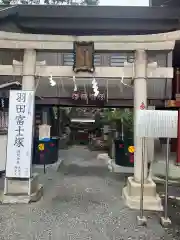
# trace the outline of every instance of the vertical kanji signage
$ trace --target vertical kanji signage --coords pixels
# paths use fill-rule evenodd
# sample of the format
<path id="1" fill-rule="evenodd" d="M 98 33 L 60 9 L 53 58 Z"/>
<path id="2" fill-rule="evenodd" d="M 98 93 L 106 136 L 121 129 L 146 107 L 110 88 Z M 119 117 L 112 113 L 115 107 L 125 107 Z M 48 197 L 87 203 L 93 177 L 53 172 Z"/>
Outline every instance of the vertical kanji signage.
<path id="1" fill-rule="evenodd" d="M 13 178 L 31 178 L 31 167 L 32 147 L 32 143 L 34 112 L 34 91 L 21 91 L 11 90 L 10 93 L 9 116 L 8 135 L 7 153 L 6 172 L 6 177 Z"/>
<path id="2" fill-rule="evenodd" d="M 74 62 L 73 69 L 75 73 L 83 71 L 86 72 L 94 72 L 94 43 L 92 42 L 74 42 Z"/>

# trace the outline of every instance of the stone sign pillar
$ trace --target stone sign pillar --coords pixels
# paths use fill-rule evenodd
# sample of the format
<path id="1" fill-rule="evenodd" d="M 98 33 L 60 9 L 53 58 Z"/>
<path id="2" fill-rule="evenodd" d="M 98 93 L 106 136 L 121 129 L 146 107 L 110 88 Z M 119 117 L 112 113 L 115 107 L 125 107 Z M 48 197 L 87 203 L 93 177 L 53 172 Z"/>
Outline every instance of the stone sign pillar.
<path id="1" fill-rule="evenodd" d="M 36 201 L 39 200 L 42 195 L 42 185 L 38 183 L 38 174 L 34 173 L 31 173 L 29 178 L 5 178 L 4 194 L 2 199 L 2 203 L 28 203 L 32 201 Z M 24 58 L 23 63 L 15 62 L 16 66 L 22 68 L 22 90 L 27 91 L 35 91 L 35 83 L 36 61 L 36 51 L 32 49 L 26 49 L 24 52 Z M 32 148 L 33 150 L 34 137 L 31 135 L 29 138 L 29 142 L 31 142 Z M 34 121 L 32 117 L 31 127 L 33 125 L 34 127 Z M 32 108 L 31 112 L 34 116 L 34 108 Z M 32 164 L 32 159 L 30 159 L 30 164 Z M 35 93 L 34 96 L 35 98 Z M 33 153 L 32 156 L 33 158 Z M 32 170 L 32 165 L 31 168 Z"/>

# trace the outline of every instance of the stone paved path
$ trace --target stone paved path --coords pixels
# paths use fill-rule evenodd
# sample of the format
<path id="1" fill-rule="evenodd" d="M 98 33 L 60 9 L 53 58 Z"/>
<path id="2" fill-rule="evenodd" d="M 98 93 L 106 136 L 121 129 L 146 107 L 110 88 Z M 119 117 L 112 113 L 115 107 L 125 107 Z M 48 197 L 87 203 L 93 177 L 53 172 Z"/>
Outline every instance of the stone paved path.
<path id="1" fill-rule="evenodd" d="M 147 213 L 148 219 L 148 224 L 147 228 L 137 226 L 136 220 L 137 212 L 129 210 L 125 207 L 121 198 L 122 187 L 125 183 L 125 178 L 121 175 L 116 175 L 108 172 L 103 162 L 96 161 L 97 152 L 89 152 L 85 147 L 74 147 L 66 151 L 62 151 L 64 161 L 58 173 L 49 168 L 46 175 L 41 174 L 41 180 L 45 185 L 44 197 L 40 202 L 29 205 L 13 205 L 9 206 L 5 205 L 0 205 L 0 240 L 68 240 L 157 240 L 163 239 L 167 240 L 180 239 L 179 233 L 171 231 L 165 231 L 159 224 L 159 220 L 157 214 Z"/>

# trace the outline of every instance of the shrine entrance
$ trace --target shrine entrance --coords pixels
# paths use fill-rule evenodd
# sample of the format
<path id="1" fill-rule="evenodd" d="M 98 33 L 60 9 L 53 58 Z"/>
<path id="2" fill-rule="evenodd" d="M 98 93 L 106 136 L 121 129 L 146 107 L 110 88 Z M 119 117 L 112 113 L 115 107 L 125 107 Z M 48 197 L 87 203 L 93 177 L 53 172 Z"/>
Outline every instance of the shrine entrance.
<path id="1" fill-rule="evenodd" d="M 117 103 L 119 99 L 122 107 L 134 107 L 134 125 L 136 125 L 136 111 L 145 109 L 159 105 L 163 106 L 165 99 L 169 97 L 169 86 L 173 77 L 172 58 L 172 51 L 174 47 L 175 41 L 179 37 L 176 32 L 164 34 L 129 36 L 85 36 L 85 37 L 41 35 L 36 36 L 29 34 L 18 34 L 18 43 L 16 33 L 4 33 L 1 43 L 1 48 L 7 48 L 7 46 L 16 49 L 23 48 L 23 59 L 13 60 L 8 66 L 0 65 L 0 71 L 3 76 L 22 76 L 22 90 L 27 91 L 34 91 L 39 99 L 36 101 L 36 105 L 40 104 L 46 106 L 57 106 L 62 105 L 66 107 L 72 107 L 72 105 L 79 105 L 77 97 L 87 105 L 96 98 L 103 98 L 105 93 L 105 103 L 115 107 L 119 106 Z M 135 135 L 134 139 L 135 153 L 134 177 L 130 178 L 128 184 L 129 189 L 125 188 L 123 193 L 127 206 L 135 208 L 139 208 L 138 197 L 140 186 L 142 163 L 142 147 L 141 140 Z M 153 206 L 159 207 L 159 201 L 154 193 L 156 192 L 155 185 L 153 182 L 150 187 L 152 191 Z M 145 160 L 145 165 L 144 178 L 147 179 L 147 160 Z M 149 204 L 149 193 L 145 198 Z M 57 55 L 50 60 L 50 56 L 54 56 L 54 52 Z M 61 104 L 68 100 L 70 104 Z M 45 115 L 43 112 L 43 117 L 45 120 Z M 6 41 L 3 39 L 6 35 Z M 134 187 L 138 189 L 136 192 Z"/>
<path id="2" fill-rule="evenodd" d="M 128 105 L 134 108 L 134 125 L 136 125 L 136 111 L 146 109 L 151 106 L 153 108 L 159 104 L 155 100 L 160 98 L 161 94 L 158 93 L 155 98 L 148 97 L 153 93 L 150 90 L 152 85 L 159 83 L 159 91 L 164 83 L 170 81 L 173 75 L 173 68 L 168 66 L 168 63 L 162 66 L 157 60 L 153 61 L 148 55 L 150 51 L 144 50 L 149 47 L 143 49 L 140 45 L 133 51 L 133 57 L 124 61 L 121 67 L 101 67 L 95 67 L 95 59 L 94 44 L 91 42 L 74 42 L 74 55 L 72 68 L 63 66 L 57 71 L 59 72 L 52 71 L 46 79 L 53 89 L 57 84 L 58 88 L 58 94 L 60 93 L 60 89 L 62 89 L 62 94 L 60 94 L 60 100 L 54 99 L 54 103 L 57 101 L 64 101 L 68 99 L 62 96 L 69 96 L 69 102 L 68 106 L 75 104 L 79 106 L 84 102 L 87 106 L 90 102 L 97 98 L 101 101 L 101 97 L 107 104 L 111 101 L 115 101 L 117 107 L 117 100 L 120 96 L 124 95 L 123 99 L 121 99 L 122 106 L 126 107 Z M 134 187 L 133 183 L 138 181 L 138 189 L 140 189 L 141 172 L 142 164 L 142 143 L 140 138 L 135 135 L 132 147 L 135 146 L 134 165 L 134 177 L 129 179 L 129 186 Z M 123 188 L 123 197 L 127 200 L 127 205 L 134 208 L 134 203 L 132 199 L 133 195 L 129 196 L 129 191 L 134 193 L 136 192 L 132 189 Z M 152 196 L 153 202 L 153 206 L 160 210 L 160 199 L 154 195 Z M 146 180 L 148 176 L 148 161 L 147 158 L 143 161 L 145 165 L 144 178 Z M 152 141 L 148 141 L 147 149 L 152 149 L 151 147 L 153 143 Z M 163 47 L 169 49 L 173 46 L 165 43 Z M 151 45 L 150 50 L 156 53 Z M 40 92 L 39 92 L 37 87 L 37 94 L 41 96 Z M 138 201 L 136 201 L 136 208 L 138 208 Z M 149 205 L 147 204 L 145 208 L 149 209 Z M 150 186 L 154 189 L 154 183 Z M 158 41 L 158 48 L 161 48 Z M 148 202 L 149 195 L 146 196 Z M 168 55 L 170 58 L 169 51 L 168 50 Z M 49 87 L 47 91 L 51 91 Z M 45 78 L 42 82 L 45 83 Z M 156 189 L 151 192 L 156 192 Z"/>

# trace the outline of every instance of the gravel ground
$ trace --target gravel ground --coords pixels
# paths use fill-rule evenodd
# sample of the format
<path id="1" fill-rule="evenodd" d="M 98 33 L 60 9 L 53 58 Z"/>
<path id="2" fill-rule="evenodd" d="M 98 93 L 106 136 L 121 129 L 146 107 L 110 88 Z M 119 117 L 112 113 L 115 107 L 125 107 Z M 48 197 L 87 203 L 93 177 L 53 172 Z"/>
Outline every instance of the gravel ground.
<path id="1" fill-rule="evenodd" d="M 179 240 L 180 236 L 178 224 L 180 223 L 180 215 L 177 214 L 179 207 L 174 203 L 170 202 L 170 214 L 173 218 L 173 224 L 171 228 L 166 230 L 161 227 L 159 223 L 159 215 L 156 213 L 145 213 L 148 218 L 148 223 L 147 227 L 138 227 L 136 221 L 137 211 L 132 211 L 125 207 L 121 195 L 122 189 L 125 183 L 125 176 L 112 173 L 109 173 L 104 163 L 96 160 L 97 152 L 91 152 L 83 146 L 77 146 L 62 152 L 63 163 L 57 173 L 52 169 L 48 169 L 47 174 L 43 175 L 43 170 L 39 169 L 40 177 L 40 181 L 45 185 L 44 196 L 41 201 L 27 205 L 0 205 L 0 240 L 70 240 L 158 240 L 162 239 L 169 240 Z"/>

